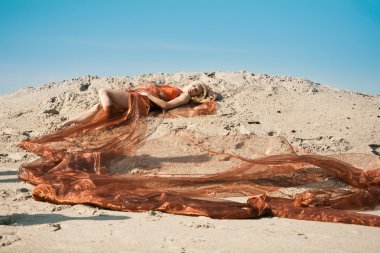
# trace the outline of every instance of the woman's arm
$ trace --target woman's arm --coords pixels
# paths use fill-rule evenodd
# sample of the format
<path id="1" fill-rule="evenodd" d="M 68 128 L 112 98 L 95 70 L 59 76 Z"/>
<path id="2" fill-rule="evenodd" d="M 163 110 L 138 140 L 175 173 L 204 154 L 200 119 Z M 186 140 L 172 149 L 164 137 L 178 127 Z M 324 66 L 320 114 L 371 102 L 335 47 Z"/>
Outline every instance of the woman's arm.
<path id="1" fill-rule="evenodd" d="M 150 100 L 158 106 L 163 109 L 166 110 L 174 108 L 184 104 L 187 104 L 191 99 L 190 95 L 187 93 L 182 93 L 181 95 L 174 99 L 169 101 L 165 101 L 159 98 L 149 94 L 145 92 L 140 92 L 140 95 L 146 96 Z"/>

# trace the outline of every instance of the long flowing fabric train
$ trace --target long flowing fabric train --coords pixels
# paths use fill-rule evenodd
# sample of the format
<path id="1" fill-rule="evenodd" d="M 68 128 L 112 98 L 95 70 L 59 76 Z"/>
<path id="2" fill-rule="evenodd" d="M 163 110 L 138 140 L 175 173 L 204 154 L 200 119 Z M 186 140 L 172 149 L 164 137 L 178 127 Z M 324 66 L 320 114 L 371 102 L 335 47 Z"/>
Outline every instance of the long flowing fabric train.
<path id="1" fill-rule="evenodd" d="M 85 124 L 64 129 L 38 138 L 25 140 L 20 143 L 21 147 L 40 156 L 38 160 L 22 165 L 19 171 L 19 178 L 36 186 L 33 192 L 34 199 L 61 204 L 91 204 L 110 209 L 130 211 L 140 211 L 155 210 L 176 214 L 208 216 L 214 218 L 257 218 L 263 216 L 274 216 L 307 220 L 348 223 L 380 227 L 380 216 L 358 213 L 351 210 L 371 209 L 380 203 L 380 165 L 379 157 L 370 157 L 360 154 L 350 155 L 351 161 L 355 156 L 359 160 L 365 156 L 368 163 L 360 168 L 340 159 L 328 156 L 304 154 L 299 156 L 290 146 L 271 142 L 264 144 L 257 143 L 253 148 L 272 151 L 267 155 L 259 151 L 254 159 L 216 150 L 207 146 L 212 144 L 217 147 L 226 137 L 220 136 L 218 140 L 198 135 L 178 132 L 166 138 L 159 138 L 154 141 L 160 143 L 162 149 L 174 144 L 178 145 L 181 151 L 192 147 L 204 151 L 199 157 L 185 157 L 182 153 L 174 157 L 169 149 L 166 157 L 154 157 L 138 153 L 142 149 L 148 149 L 152 142 L 147 140 L 157 117 L 148 117 L 152 107 L 148 99 L 139 95 L 139 91 L 143 90 L 163 99 L 168 99 L 168 86 L 164 89 L 155 85 L 145 85 L 130 89 L 129 110 L 124 112 L 114 111 L 111 118 L 105 116 L 101 110 L 92 121 Z M 188 160 L 200 165 L 212 159 L 216 154 L 242 161 L 229 168 L 216 173 L 200 173 L 196 175 L 167 173 L 163 175 L 148 173 L 133 174 L 124 172 L 139 166 L 151 167 L 164 171 Z M 332 176 L 353 187 L 349 189 L 317 189 L 304 192 L 292 198 L 268 196 L 268 193 L 286 187 L 324 180 Z M 214 113 L 216 106 L 214 101 L 200 105 L 180 108 L 165 113 L 164 117 L 187 117 Z M 249 196 L 247 203 L 239 203 L 223 198 L 232 196 Z M 221 168 L 224 160 L 219 159 Z"/>

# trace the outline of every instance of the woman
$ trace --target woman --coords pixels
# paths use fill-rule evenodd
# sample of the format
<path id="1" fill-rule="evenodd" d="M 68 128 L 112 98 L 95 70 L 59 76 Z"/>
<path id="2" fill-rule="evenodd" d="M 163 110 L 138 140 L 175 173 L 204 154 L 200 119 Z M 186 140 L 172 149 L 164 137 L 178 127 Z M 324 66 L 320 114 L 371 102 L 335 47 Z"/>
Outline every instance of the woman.
<path id="1" fill-rule="evenodd" d="M 113 108 L 120 111 L 124 111 L 129 109 L 131 100 L 131 93 L 137 93 L 141 96 L 146 97 L 150 102 L 151 106 L 157 106 L 164 110 L 172 109 L 188 103 L 192 101 L 199 103 L 209 100 L 216 101 L 217 94 L 206 85 L 200 81 L 192 81 L 182 90 L 176 87 L 165 85 L 159 86 L 153 83 L 143 83 L 136 87 L 126 90 L 122 90 L 107 88 L 101 88 L 98 92 L 100 102 L 90 109 L 71 119 L 66 121 L 60 125 L 60 128 L 66 127 L 75 124 L 81 124 L 87 122 L 93 118 L 102 108 L 109 117 Z"/>

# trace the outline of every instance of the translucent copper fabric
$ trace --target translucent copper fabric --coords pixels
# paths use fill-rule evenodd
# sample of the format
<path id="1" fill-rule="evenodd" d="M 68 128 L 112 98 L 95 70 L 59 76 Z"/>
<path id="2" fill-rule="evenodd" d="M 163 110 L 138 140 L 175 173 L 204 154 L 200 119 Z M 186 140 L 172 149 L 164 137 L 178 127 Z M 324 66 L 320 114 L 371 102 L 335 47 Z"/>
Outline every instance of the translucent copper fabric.
<path id="1" fill-rule="evenodd" d="M 137 91 L 144 91 L 168 101 L 182 92 L 174 87 L 145 84 L 130 89 L 129 109 L 125 111 L 114 110 L 112 116 L 108 118 L 102 110 L 92 121 L 37 138 L 20 142 L 21 147 L 40 156 L 38 160 L 22 165 L 19 171 L 19 178 L 36 186 L 33 192 L 34 199 L 60 204 L 90 204 L 109 209 L 128 211 L 143 211 L 154 210 L 176 214 L 191 215 L 199 215 L 225 219 L 246 218 L 258 218 L 264 216 L 274 216 L 296 219 L 346 223 L 380 227 L 380 216 L 358 213 L 357 210 L 372 209 L 380 204 L 380 164 L 379 157 L 360 154 L 325 156 L 309 154 L 297 154 L 291 145 L 282 138 L 263 138 L 252 136 L 235 137 L 247 139 L 249 154 L 241 155 L 232 154 L 225 146 L 233 141 L 234 136 L 207 136 L 192 132 L 178 131 L 156 138 L 152 138 L 155 129 L 161 122 L 160 117 L 186 117 L 204 115 L 215 113 L 215 102 L 189 105 L 166 112 L 152 111 L 152 105 L 147 98 L 139 95 Z M 276 196 L 272 194 L 288 187 L 296 187 L 328 180 L 331 176 L 351 186 L 343 189 L 315 188 L 293 196 Z M 249 196 L 248 200 L 245 204 L 225 199 L 226 197 Z"/>

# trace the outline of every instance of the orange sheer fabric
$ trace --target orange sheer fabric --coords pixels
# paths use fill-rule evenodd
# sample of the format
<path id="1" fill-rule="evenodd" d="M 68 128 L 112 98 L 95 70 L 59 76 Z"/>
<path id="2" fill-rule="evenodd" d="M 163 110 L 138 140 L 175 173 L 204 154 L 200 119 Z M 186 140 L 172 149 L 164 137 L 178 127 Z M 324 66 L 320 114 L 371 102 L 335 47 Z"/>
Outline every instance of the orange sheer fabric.
<path id="1" fill-rule="evenodd" d="M 179 96 L 182 92 L 179 88 L 167 85 L 161 85 L 160 88 L 164 93 L 167 97 L 169 101 L 170 100 L 174 99 Z"/>
<path id="2" fill-rule="evenodd" d="M 129 111 L 115 111 L 110 119 L 101 111 L 92 121 L 37 138 L 20 142 L 21 147 L 40 156 L 38 160 L 22 165 L 19 171 L 19 178 L 36 186 L 33 192 L 34 199 L 60 204 L 91 204 L 115 210 L 134 211 L 156 210 L 176 214 L 208 216 L 214 218 L 257 218 L 263 216 L 274 216 L 298 219 L 332 222 L 339 222 L 380 227 L 380 216 L 357 213 L 351 210 L 371 209 L 380 203 L 380 162 L 378 157 L 357 154 L 338 158 L 316 155 L 298 155 L 288 143 L 281 139 L 274 142 L 264 138 L 250 137 L 253 141 L 250 158 L 215 150 L 227 142 L 227 136 L 211 137 L 181 131 L 151 140 L 147 139 L 160 122 L 159 117 L 151 117 L 147 115 L 163 116 L 157 112 L 151 112 L 151 104 L 147 98 L 139 95 L 137 91 L 144 91 L 168 101 L 181 93 L 179 89 L 146 84 L 129 89 Z M 304 192 L 292 197 L 270 197 L 270 193 L 286 187 L 301 186 L 305 184 L 324 181 L 332 176 L 350 185 L 351 189 L 317 189 Z M 199 105 L 190 105 L 172 110 L 164 114 L 164 117 L 186 117 L 215 113 L 215 102 Z M 247 203 L 238 203 L 224 198 L 235 196 L 249 196 Z M 135 168 L 142 168 L 146 173 L 128 173 Z M 365 163 L 359 166 L 354 164 L 361 161 Z M 186 163 L 190 166 L 191 170 L 186 170 Z"/>

